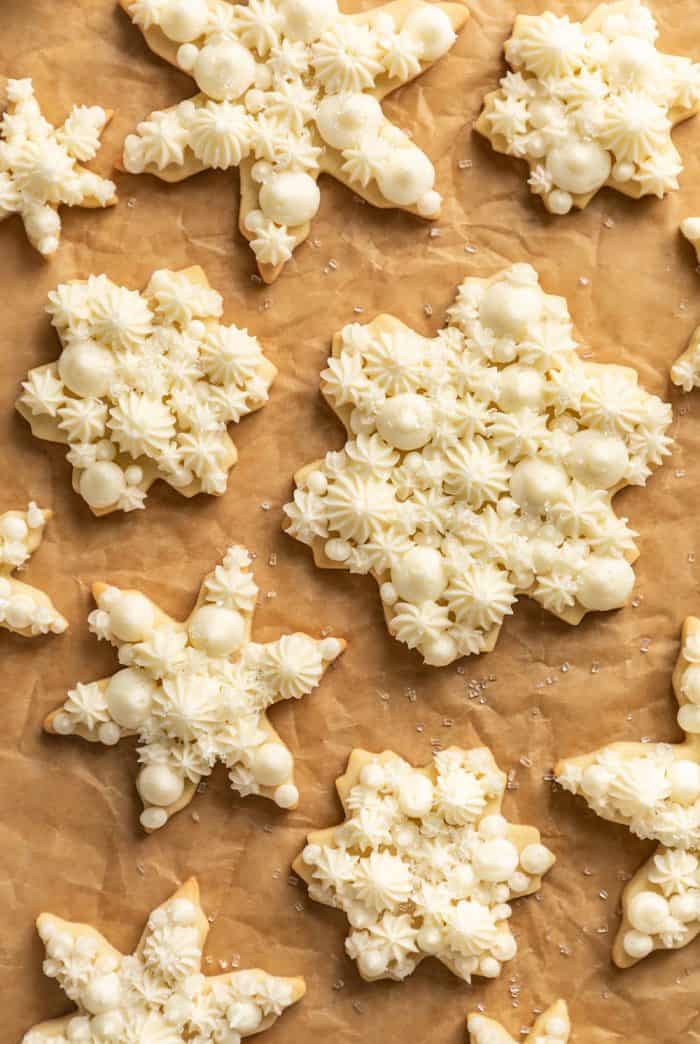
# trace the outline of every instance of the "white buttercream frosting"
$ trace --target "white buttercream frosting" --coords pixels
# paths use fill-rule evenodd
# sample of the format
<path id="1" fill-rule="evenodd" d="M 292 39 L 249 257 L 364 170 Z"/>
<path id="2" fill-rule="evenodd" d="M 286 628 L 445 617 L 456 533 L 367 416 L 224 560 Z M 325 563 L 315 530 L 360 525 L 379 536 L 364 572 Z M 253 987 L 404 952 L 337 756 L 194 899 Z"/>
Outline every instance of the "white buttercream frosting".
<path id="1" fill-rule="evenodd" d="M 31 556 L 41 543 L 45 526 L 51 516 L 51 512 L 42 510 L 32 501 L 25 511 L 11 510 L 0 515 L 0 627 L 25 636 L 43 635 L 48 633 L 61 634 L 68 628 L 68 622 L 56 609 L 45 592 L 20 581 L 14 574 L 25 566 Z"/>

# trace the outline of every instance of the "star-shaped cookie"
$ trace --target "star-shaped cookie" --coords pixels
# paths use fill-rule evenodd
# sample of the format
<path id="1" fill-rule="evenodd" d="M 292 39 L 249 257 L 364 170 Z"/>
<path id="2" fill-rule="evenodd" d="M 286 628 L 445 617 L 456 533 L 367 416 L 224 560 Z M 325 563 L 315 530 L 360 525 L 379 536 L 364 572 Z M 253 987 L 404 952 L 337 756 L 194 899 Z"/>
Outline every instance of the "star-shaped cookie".
<path id="1" fill-rule="evenodd" d="M 93 159 L 100 146 L 100 136 L 113 114 L 96 106 L 75 106 L 62 125 L 56 129 L 45 119 L 35 98 L 31 79 L 5 79 L 0 76 L 0 97 L 5 96 L 6 110 L 0 122 L 0 222 L 16 213 L 21 217 L 30 243 L 44 258 L 53 255 L 59 247 L 61 224 L 58 210 L 61 205 L 99 208 L 113 205 L 118 201 L 114 184 L 85 168 L 81 163 Z"/>
<path id="2" fill-rule="evenodd" d="M 700 386 L 700 325 L 693 334 L 687 348 L 674 363 L 671 369 L 671 376 L 673 383 L 682 388 L 686 393 Z M 684 220 L 681 225 L 682 233 L 695 249 L 698 261 L 700 263 L 700 218 L 691 217 Z"/>
<path id="3" fill-rule="evenodd" d="M 627 484 L 642 484 L 668 453 L 671 407 L 640 389 L 634 369 L 579 359 L 565 299 L 544 293 L 532 266 L 519 263 L 487 279 L 465 278 L 445 326 L 433 339 L 419 336 L 393 316 L 380 315 L 367 325 L 351 324 L 334 336 L 328 367 L 322 374 L 321 391 L 348 431 L 345 448 L 299 470 L 293 502 L 285 507 L 285 527 L 293 537 L 311 546 L 316 564 L 371 575 L 377 580 L 388 629 L 395 638 L 421 653 L 426 663 L 442 666 L 462 656 L 491 650 L 519 594 L 527 594 L 559 618 L 576 625 L 589 610 L 609 610 L 624 605 L 634 585 L 635 534 L 613 510 L 613 495 Z"/>
<path id="4" fill-rule="evenodd" d="M 364 980 L 406 979 L 426 956 L 434 956 L 467 983 L 473 974 L 494 978 L 518 950 L 509 926 L 510 900 L 538 892 L 542 877 L 556 861 L 534 827 L 511 825 L 500 813 L 507 780 L 486 748 L 467 750 L 454 747 L 434 754 L 433 763 L 417 769 L 391 750 L 377 755 L 361 750 L 352 751 L 345 774 L 335 782 L 346 817 L 343 824 L 309 834 L 306 846 L 293 865 L 295 872 L 307 882 L 311 899 L 346 912 L 350 927 L 345 948 Z"/>
<path id="5" fill-rule="evenodd" d="M 210 924 L 201 907 L 197 882 L 191 878 L 160 906 L 151 912 L 134 955 L 123 955 L 90 925 L 66 921 L 46 912 L 37 918 L 37 929 L 47 951 L 42 971 L 57 982 L 78 1010 L 70 1014 L 41 1023 L 26 1033 L 21 1044 L 93 1044 L 111 1042 L 118 1044 L 232 1044 L 270 1028 L 284 1010 L 302 998 L 306 989 L 303 977 L 282 978 L 258 969 L 235 971 L 211 977 L 202 974 L 202 955 Z"/>
<path id="6" fill-rule="evenodd" d="M 382 114 L 381 99 L 422 73 L 449 50 L 469 13 L 462 4 L 398 0 L 353 16 L 340 14 L 336 0 L 251 0 L 246 4 L 232 4 L 222 0 L 119 0 L 153 51 L 193 77 L 200 93 L 166 110 L 153 112 L 125 141 L 123 165 L 131 173 L 149 172 L 168 182 L 179 181 L 203 170 L 240 168 L 239 230 L 250 243 L 262 278 L 269 283 L 275 280 L 297 246 L 305 240 L 321 200 L 317 182 L 320 173 L 330 174 L 376 207 L 398 207 L 426 218 L 438 217 L 441 199 L 434 187 L 435 171 L 428 157 Z"/>
<path id="7" fill-rule="evenodd" d="M 0 516 L 0 627 L 27 637 L 48 633 L 61 634 L 68 628 L 68 622 L 56 609 L 46 592 L 19 581 L 12 574 L 24 565 L 41 543 L 45 526 L 53 513 L 40 509 L 31 501 L 26 511 L 10 510 Z"/>
<path id="8" fill-rule="evenodd" d="M 151 484 L 160 479 L 188 498 L 200 493 L 222 495 L 238 455 L 226 427 L 265 405 L 276 369 L 263 354 L 259 342 L 244 329 L 222 324 L 223 298 L 211 288 L 202 269 L 197 266 L 178 271 L 156 270 L 143 293 L 116 285 L 105 274 L 61 284 L 50 293 L 47 311 L 63 345 L 58 361 L 31 369 L 16 406 L 36 437 L 68 445 L 67 459 L 73 468 L 73 486 L 96 515 L 141 509 Z"/>
<path id="9" fill-rule="evenodd" d="M 538 1017 L 527 1036 L 512 1037 L 498 1022 L 479 1013 L 472 1013 L 468 1019 L 468 1030 L 471 1044 L 518 1044 L 518 1040 L 523 1044 L 568 1044 L 571 1028 L 567 1006 L 564 1000 L 559 999 Z"/>
<path id="10" fill-rule="evenodd" d="M 624 889 L 622 901 L 623 919 L 613 947 L 613 961 L 621 968 L 632 966 L 655 949 L 675 949 L 685 946 L 700 933 L 700 620 L 690 616 L 683 624 L 679 656 L 673 674 L 673 689 L 679 705 L 678 723 L 686 738 L 681 744 L 616 742 L 586 755 L 562 760 L 556 767 L 556 778 L 564 788 L 582 797 L 600 818 L 627 826 L 637 837 L 658 841 L 659 847 Z"/>
<path id="11" fill-rule="evenodd" d="M 140 822 L 148 832 L 162 827 L 171 816 L 191 803 L 200 781 L 210 775 L 219 760 L 228 767 L 231 788 L 242 795 L 261 794 L 285 809 L 296 807 L 299 795 L 293 781 L 293 756 L 269 722 L 266 711 L 277 701 L 302 698 L 316 688 L 330 663 L 342 653 L 346 643 L 336 638 L 315 639 L 298 632 L 263 645 L 250 640 L 258 589 L 250 573 L 251 557 L 245 549 L 232 545 L 221 563 L 204 579 L 193 611 L 184 622 L 174 621 L 142 593 L 97 583 L 92 588 L 98 608 L 88 616 L 90 630 L 116 647 L 122 668 L 109 678 L 85 684 L 78 683 L 62 706 L 47 716 L 45 730 L 112 746 L 125 736 L 137 735 L 140 768 L 136 783 L 144 808 Z"/>
<path id="12" fill-rule="evenodd" d="M 651 11 L 638 0 L 620 0 L 600 5 L 581 23 L 548 11 L 538 15 L 517 15 L 512 35 L 505 45 L 505 55 L 511 70 L 502 78 L 499 89 L 487 95 L 475 128 L 490 141 L 495 151 L 526 160 L 530 169 L 529 186 L 552 214 L 566 214 L 573 208 L 584 208 L 603 186 L 609 186 L 635 199 L 649 194 L 661 197 L 678 187 L 678 177 L 683 168 L 681 157 L 671 140 L 672 127 L 696 113 L 700 107 L 700 65 L 687 58 L 663 54 L 656 47 L 658 31 Z"/>

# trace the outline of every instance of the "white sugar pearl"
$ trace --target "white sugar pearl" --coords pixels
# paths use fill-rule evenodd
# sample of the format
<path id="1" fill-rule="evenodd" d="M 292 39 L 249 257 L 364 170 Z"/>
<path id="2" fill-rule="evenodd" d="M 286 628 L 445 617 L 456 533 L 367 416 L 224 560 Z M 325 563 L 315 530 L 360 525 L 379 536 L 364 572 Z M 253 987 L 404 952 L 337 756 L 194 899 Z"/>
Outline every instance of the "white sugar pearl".
<path id="1" fill-rule="evenodd" d="M 517 848 L 510 842 L 504 839 L 495 839 L 481 843 L 475 847 L 472 857 L 473 866 L 478 877 L 482 880 L 492 882 L 500 882 L 509 880 L 518 866 L 519 857 Z"/>
<path id="2" fill-rule="evenodd" d="M 357 962 L 359 971 L 361 975 L 367 978 L 374 978 L 380 976 L 385 972 L 387 965 L 386 959 L 380 951 L 376 950 L 365 950 L 358 955 Z"/>
<path id="3" fill-rule="evenodd" d="M 427 600 L 435 600 L 444 592 L 447 582 L 443 556 L 436 548 L 419 546 L 411 549 L 393 566 L 391 574 L 392 583 L 400 598 L 415 604 L 419 604 Z"/>
<path id="4" fill-rule="evenodd" d="M 479 974 L 487 978 L 497 978 L 501 971 L 501 963 L 492 957 L 483 957 L 479 963 Z"/>
<path id="5" fill-rule="evenodd" d="M 410 818 L 421 818 L 428 814 L 432 806 L 433 796 L 433 786 L 431 780 L 420 773 L 413 773 L 401 782 L 399 789 L 398 801 L 401 811 Z"/>
<path id="6" fill-rule="evenodd" d="M 137 465 L 132 465 L 125 469 L 124 476 L 127 485 L 136 486 L 142 481 L 144 476 L 143 469 Z"/>
<path id="7" fill-rule="evenodd" d="M 308 43 L 319 38 L 336 18 L 338 14 L 338 8 L 336 0 L 283 0 L 280 6 L 282 15 L 285 35 L 292 40 Z"/>
<path id="8" fill-rule="evenodd" d="M 634 586 L 635 576 L 632 567 L 625 559 L 594 555 L 587 560 L 580 575 L 577 594 L 579 600 L 584 607 L 590 610 L 606 611 L 622 607 L 626 602 Z"/>
<path id="9" fill-rule="evenodd" d="M 74 725 L 70 717 L 65 712 L 60 712 L 53 718 L 52 725 L 55 732 L 60 735 L 71 735 L 74 731 Z"/>
<path id="10" fill-rule="evenodd" d="M 611 171 L 611 155 L 597 143 L 580 141 L 567 143 L 553 148 L 547 157 L 546 166 L 552 176 L 555 186 L 575 195 L 584 195 L 595 191 L 605 184 Z"/>
<path id="11" fill-rule="evenodd" d="M 683 696 L 692 703 L 696 704 L 700 704 L 700 664 L 692 664 L 686 668 L 681 677 L 680 690 Z"/>
<path id="12" fill-rule="evenodd" d="M 520 854 L 520 864 L 527 873 L 537 876 L 541 876 L 549 870 L 555 861 L 552 852 L 542 844 L 534 843 L 525 847 Z"/>
<path id="13" fill-rule="evenodd" d="M 434 429 L 434 414 L 431 402 L 423 396 L 409 392 L 397 395 L 386 400 L 377 410 L 375 423 L 380 436 L 390 445 L 401 450 L 415 450 L 424 446 L 432 436 Z"/>
<path id="14" fill-rule="evenodd" d="M 185 43 L 178 48 L 176 59 L 178 66 L 185 71 L 189 72 L 193 69 L 200 49 L 191 43 Z"/>
<path id="15" fill-rule="evenodd" d="M 546 201 L 551 212 L 560 216 L 567 214 L 571 211 L 573 204 L 572 196 L 566 191 L 555 189 L 547 196 Z"/>
<path id="16" fill-rule="evenodd" d="M 153 807 L 143 810 L 140 816 L 140 822 L 143 828 L 147 830 L 156 830 L 162 828 L 168 820 L 168 815 L 164 808 Z"/>
<path id="17" fill-rule="evenodd" d="M 58 360 L 58 373 L 64 384 L 77 395 L 87 397 L 101 397 L 107 393 L 115 375 L 115 360 L 112 351 L 93 341 L 85 340 L 75 342 L 64 349 Z"/>
<path id="18" fill-rule="evenodd" d="M 635 173 L 636 168 L 634 164 L 628 161 L 619 161 L 613 166 L 612 173 L 613 178 L 619 182 L 625 182 L 631 180 Z"/>
<path id="19" fill-rule="evenodd" d="M 105 460 L 90 464 L 81 475 L 79 481 L 79 490 L 81 495 L 91 508 L 95 510 L 101 510 L 113 506 L 119 499 L 125 488 L 125 481 L 123 471 L 117 464 Z"/>
<path id="20" fill-rule="evenodd" d="M 321 496 L 327 492 L 328 486 L 327 478 L 321 470 L 315 470 L 310 472 L 306 479 L 308 489 L 316 495 Z"/>
<path id="21" fill-rule="evenodd" d="M 251 1001 L 239 1001 L 231 1005 L 226 1012 L 226 1018 L 230 1028 L 241 1034 L 245 1035 L 254 1033 L 259 1027 L 262 1021 L 262 1012 L 258 1005 Z"/>
<path id="22" fill-rule="evenodd" d="M 517 952 L 517 944 L 515 939 L 509 931 L 502 931 L 497 937 L 492 947 L 493 954 L 499 961 L 503 962 L 511 960 Z"/>
<path id="23" fill-rule="evenodd" d="M 398 594 L 393 584 L 388 581 L 380 586 L 380 597 L 383 603 L 390 607 L 394 605 L 398 600 Z"/>
<path id="24" fill-rule="evenodd" d="M 124 1029 L 124 1023 L 123 1016 L 118 1011 L 110 1011 L 94 1017 L 91 1024 L 91 1031 L 95 1038 L 111 1040 L 115 1039 Z"/>
<path id="25" fill-rule="evenodd" d="M 192 645 L 212 656 L 225 657 L 239 649 L 245 640 L 246 626 L 244 618 L 236 611 L 205 603 L 195 611 L 189 624 L 188 631 Z"/>
<path id="26" fill-rule="evenodd" d="M 236 41 L 228 40 L 216 43 L 206 44 L 197 55 L 192 72 L 195 80 L 201 91 L 217 101 L 232 101 L 243 95 L 254 82 L 255 72 L 255 62 L 249 51 Z"/>
<path id="27" fill-rule="evenodd" d="M 517 870 L 508 881 L 508 885 L 511 892 L 515 894 L 524 894 L 531 884 L 530 878 L 525 874 Z"/>
<path id="28" fill-rule="evenodd" d="M 109 746 L 113 746 L 117 744 L 122 736 L 118 725 L 113 722 L 101 723 L 97 731 L 99 741 L 104 745 Z"/>
<path id="29" fill-rule="evenodd" d="M 137 776 L 137 788 L 144 802 L 156 806 L 167 807 L 177 802 L 182 796 L 184 789 L 184 778 L 167 765 L 159 764 L 154 764 L 143 767 Z"/>
<path id="30" fill-rule="evenodd" d="M 558 465 L 535 458 L 528 458 L 517 463 L 511 475 L 509 486 L 511 495 L 520 508 L 528 512 L 541 513 L 551 504 L 561 497 L 568 485 L 568 479 L 565 470 Z"/>
<path id="31" fill-rule="evenodd" d="M 451 22 L 447 14 L 438 6 L 423 5 L 410 13 L 403 23 L 402 30 L 421 44 L 421 59 L 430 62 L 435 61 L 449 50 L 456 38 Z"/>
<path id="32" fill-rule="evenodd" d="M 342 562 L 347 561 L 351 554 L 352 548 L 349 542 L 345 540 L 337 538 L 332 538 L 327 541 L 324 546 L 325 553 L 328 559 L 334 562 Z"/>
<path id="33" fill-rule="evenodd" d="M 299 792 L 296 786 L 290 783 L 284 783 L 276 788 L 273 795 L 273 798 L 278 807 L 285 809 L 295 808 L 299 800 Z"/>
<path id="34" fill-rule="evenodd" d="M 118 1008 L 121 997 L 120 979 L 116 973 L 110 973 L 95 978 L 88 982 L 81 994 L 81 1000 L 84 1007 L 87 1011 L 94 1015 L 100 1014 Z"/>
<path id="35" fill-rule="evenodd" d="M 424 953 L 431 954 L 437 953 L 442 947 L 443 943 L 443 933 L 436 925 L 426 925 L 420 929 L 417 935 L 417 943 L 419 947 Z"/>
<path id="36" fill-rule="evenodd" d="M 680 227 L 683 235 L 691 241 L 693 241 L 700 238 L 700 217 L 690 217 L 683 220 Z"/>
<path id="37" fill-rule="evenodd" d="M 410 146 L 391 150 L 381 165 L 377 175 L 377 182 L 384 197 L 391 203 L 401 206 L 412 206 L 433 188 L 435 177 L 434 167 L 428 157 L 417 148 Z"/>
<path id="38" fill-rule="evenodd" d="M 419 216 L 431 220 L 439 217 L 442 203 L 442 197 L 436 190 L 430 190 L 418 199 L 416 206 Z"/>
<path id="39" fill-rule="evenodd" d="M 500 389 L 498 398 L 499 404 L 504 410 L 515 411 L 525 408 L 538 409 L 543 405 L 544 389 L 544 379 L 536 370 L 519 365 L 513 364 L 501 371 Z"/>
<path id="40" fill-rule="evenodd" d="M 625 444 L 621 438 L 595 430 L 577 432 L 571 439 L 571 447 L 566 463 L 574 477 L 584 484 L 597 488 L 608 489 L 616 485 L 623 477 L 628 467 L 629 457 Z"/>
<path id="41" fill-rule="evenodd" d="M 668 770 L 668 779 L 671 789 L 671 799 L 684 805 L 692 805 L 700 796 L 700 766 L 695 762 L 682 759 L 675 761 Z"/>
<path id="42" fill-rule="evenodd" d="M 581 785 L 582 789 L 586 795 L 592 798 L 599 798 L 605 795 L 610 785 L 612 779 L 611 775 L 606 769 L 601 766 L 593 764 L 588 766 L 584 771 L 581 780 Z"/>
<path id="43" fill-rule="evenodd" d="M 479 825 L 479 834 L 482 839 L 489 840 L 498 839 L 506 837 L 508 829 L 508 824 L 506 819 L 502 816 L 498 814 L 493 814 L 487 816 L 482 819 Z"/>
<path id="44" fill-rule="evenodd" d="M 168 38 L 179 43 L 184 43 L 194 40 L 204 33 L 207 26 L 209 14 L 206 0 L 172 0 L 164 5 L 159 17 L 159 26 Z"/>
<path id="45" fill-rule="evenodd" d="M 646 934 L 656 934 L 663 930 L 669 918 L 669 909 L 667 900 L 663 896 L 651 891 L 641 891 L 632 897 L 628 905 L 627 912 L 630 922 L 635 929 Z"/>
<path id="46" fill-rule="evenodd" d="M 283 783 L 289 779 L 293 769 L 293 762 L 292 755 L 282 744 L 274 742 L 267 742 L 257 749 L 252 760 L 252 771 L 257 782 L 264 786 L 273 786 Z"/>
<path id="47" fill-rule="evenodd" d="M 96 459 L 99 461 L 113 461 L 117 455 L 116 446 L 107 439 L 103 439 L 98 442 L 95 449 L 96 455 Z"/>
<path id="48" fill-rule="evenodd" d="M 112 632 L 120 641 L 131 642 L 137 642 L 148 638 L 152 632 L 154 624 L 154 610 L 151 602 L 140 592 L 133 591 L 119 592 L 109 610 L 109 625 Z"/>
<path id="49" fill-rule="evenodd" d="M 119 725 L 129 729 L 135 729 L 144 723 L 149 715 L 153 696 L 157 687 L 146 671 L 136 668 L 126 668 L 117 672 L 110 678 L 105 695 L 110 715 Z"/>
<path id="50" fill-rule="evenodd" d="M 688 704 L 679 709 L 677 716 L 678 725 L 687 733 L 694 734 L 700 733 L 700 706 Z"/>
<path id="51" fill-rule="evenodd" d="M 24 519 L 15 515 L 9 515 L 0 520 L 0 535 L 6 540 L 12 542 L 23 542 L 26 538 L 28 534 L 28 526 Z"/>
<path id="52" fill-rule="evenodd" d="M 696 896 L 690 893 L 674 895 L 669 902 L 669 912 L 672 917 L 685 923 L 696 920 L 699 912 L 698 903 Z"/>
<path id="53" fill-rule="evenodd" d="M 338 149 L 348 149 L 358 146 L 362 141 L 374 138 L 383 120 L 383 116 L 380 104 L 372 95 L 357 93 L 327 95 L 320 103 L 316 118 L 316 124 L 323 140 L 332 147 Z"/>
<path id="54" fill-rule="evenodd" d="M 653 940 L 650 935 L 637 931 L 629 931 L 625 933 L 623 940 L 623 948 L 626 954 L 633 959 L 638 960 L 647 956 L 653 950 Z"/>
<path id="55" fill-rule="evenodd" d="M 501 280 L 493 283 L 485 290 L 479 306 L 479 317 L 482 324 L 493 331 L 497 336 L 518 338 L 524 335 L 531 323 L 536 322 L 541 316 L 543 304 L 543 296 L 538 287 L 530 287 L 514 286 L 508 282 Z"/>
<path id="56" fill-rule="evenodd" d="M 360 775 L 360 781 L 363 786 L 373 789 L 377 789 L 383 785 L 385 781 L 385 774 L 381 765 L 376 762 L 370 762 L 362 768 Z"/>
<path id="57" fill-rule="evenodd" d="M 310 221 L 317 213 L 320 203 L 320 192 L 314 179 L 307 173 L 296 171 L 285 171 L 271 175 L 262 185 L 259 196 L 260 206 L 266 217 L 280 225 L 294 227 Z"/>

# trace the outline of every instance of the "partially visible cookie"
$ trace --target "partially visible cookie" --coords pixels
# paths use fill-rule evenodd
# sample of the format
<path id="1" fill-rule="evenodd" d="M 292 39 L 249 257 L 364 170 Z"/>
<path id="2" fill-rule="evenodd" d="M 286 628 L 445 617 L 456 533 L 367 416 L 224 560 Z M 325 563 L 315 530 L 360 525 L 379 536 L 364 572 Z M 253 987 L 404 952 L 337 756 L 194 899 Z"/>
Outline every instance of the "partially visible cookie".
<path id="1" fill-rule="evenodd" d="M 543 876 L 556 860 L 534 827 L 511 825 L 500 813 L 507 780 L 487 748 L 468 750 L 453 747 L 435 754 L 431 764 L 417 769 L 391 750 L 377 755 L 361 750 L 352 751 L 346 771 L 336 782 L 346 819 L 341 825 L 311 833 L 293 868 L 306 881 L 311 899 L 343 911 L 351 925 L 345 948 L 364 980 L 406 979 L 426 956 L 434 956 L 467 983 L 474 974 L 494 979 L 518 949 L 509 925 L 511 900 L 538 892 Z"/>
<path id="2" fill-rule="evenodd" d="M 45 592 L 20 581 L 13 574 L 24 565 L 41 543 L 45 526 L 52 515 L 51 511 L 39 509 L 32 501 L 26 511 L 12 510 L 0 515 L 0 627 L 27 637 L 48 633 L 61 634 L 68 628 L 68 622 L 56 609 L 51 600 Z"/>
<path id="3" fill-rule="evenodd" d="M 201 906 L 197 881 L 192 878 L 151 913 L 134 954 L 126 956 L 114 948 L 97 930 L 86 924 L 65 921 L 47 912 L 37 918 L 37 929 L 46 949 L 43 973 L 56 981 L 78 1010 L 37 1025 L 24 1036 L 22 1044 L 56 1044 L 103 1041 L 118 1044 L 183 1044 L 196 1041 L 202 1044 L 231 1044 L 270 1028 L 284 1010 L 302 998 L 306 988 L 303 978 L 282 978 L 258 969 L 235 971 L 207 978 L 202 972 L 202 956 L 210 925 Z"/>
<path id="4" fill-rule="evenodd" d="M 676 189 L 683 162 L 671 139 L 672 127 L 696 113 L 700 107 L 700 65 L 688 58 L 664 54 L 656 48 L 658 31 L 652 12 L 638 0 L 619 0 L 597 6 L 582 23 L 550 11 L 535 15 L 517 15 L 511 38 L 505 43 L 505 55 L 511 70 L 501 80 L 499 89 L 487 95 L 476 128 L 498 152 L 526 160 L 530 169 L 529 186 L 552 214 L 566 214 L 574 208 L 584 208 L 605 184 L 631 197 L 659 196 Z"/>
<path id="5" fill-rule="evenodd" d="M 61 224 L 58 210 L 61 205 L 94 208 L 114 205 L 117 201 L 115 185 L 84 167 L 82 163 L 94 158 L 100 146 L 100 136 L 113 114 L 97 106 L 75 106 L 62 125 L 55 129 L 43 116 L 35 97 L 31 79 L 2 79 L 5 86 L 6 110 L 0 123 L 0 222 L 16 213 L 21 217 L 30 243 L 44 257 L 51 257 L 59 247 Z"/>
<path id="6" fill-rule="evenodd" d="M 671 376 L 673 383 L 680 387 L 686 392 L 700 386 L 700 327 L 698 327 L 693 334 L 686 350 L 680 355 L 671 368 Z M 698 261 L 700 262 L 700 217 L 689 217 L 682 222 L 681 227 L 682 233 L 695 249 Z"/>
<path id="7" fill-rule="evenodd" d="M 559 999 L 537 1018 L 532 1028 L 523 1039 L 522 1033 L 517 1039 L 508 1033 L 498 1022 L 479 1013 L 472 1013 L 468 1019 L 468 1028 L 471 1044 L 517 1044 L 517 1040 L 525 1044 L 566 1044 L 569 1040 L 571 1029 L 567 1006 L 564 1000 Z"/>
<path id="8" fill-rule="evenodd" d="M 221 496 L 238 455 L 226 427 L 265 405 L 276 369 L 263 354 L 259 341 L 244 329 L 222 323 L 223 299 L 209 284 L 202 268 L 193 267 L 180 271 L 156 270 L 143 293 L 114 284 L 105 274 L 61 284 L 49 294 L 47 310 L 63 346 L 58 360 L 31 370 L 15 407 L 39 438 L 68 445 L 67 459 L 73 468 L 73 486 L 96 515 L 141 509 L 151 484 L 160 479 L 188 498 L 202 492 Z"/>

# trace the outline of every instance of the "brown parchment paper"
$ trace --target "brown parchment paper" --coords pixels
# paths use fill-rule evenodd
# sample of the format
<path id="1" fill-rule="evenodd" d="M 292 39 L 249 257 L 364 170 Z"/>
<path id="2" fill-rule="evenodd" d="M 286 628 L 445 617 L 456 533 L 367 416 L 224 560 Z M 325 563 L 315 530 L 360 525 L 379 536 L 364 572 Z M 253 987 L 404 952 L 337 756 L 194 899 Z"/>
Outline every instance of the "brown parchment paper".
<path id="1" fill-rule="evenodd" d="M 411 215 L 373 210 L 327 179 L 311 238 L 270 289 L 252 282 L 253 257 L 236 231 L 237 174 L 205 174 L 173 187 L 147 177 L 116 176 L 121 202 L 106 213 L 64 209 L 62 249 L 48 265 L 29 247 L 16 218 L 0 226 L 0 511 L 34 499 L 55 515 L 24 577 L 49 592 L 71 623 L 66 636 L 27 640 L 1 632 L 0 801 L 0 1040 L 12 1044 L 34 1023 L 67 1010 L 65 997 L 41 972 L 42 951 L 32 923 L 41 910 L 93 924 L 126 951 L 137 942 L 146 913 L 191 873 L 199 877 L 205 909 L 215 918 L 207 949 L 213 972 L 219 959 L 307 978 L 308 996 L 265 1035 L 270 1044 L 456 1044 L 465 1040 L 465 1015 L 480 1004 L 517 1034 L 537 1009 L 562 994 L 570 1001 L 576 1044 L 700 1042 L 700 945 L 651 957 L 625 973 L 612 969 L 609 956 L 622 884 L 652 850 L 543 781 L 557 757 L 587 751 L 612 740 L 677 739 L 670 680 L 683 618 L 699 611 L 700 395 L 683 396 L 669 387 L 668 368 L 700 319 L 700 282 L 692 252 L 677 231 L 681 218 L 700 212 L 700 117 L 680 126 L 673 135 L 686 161 L 680 191 L 663 200 L 631 201 L 604 190 L 583 213 L 553 219 L 527 191 L 523 167 L 495 153 L 470 131 L 482 97 L 502 73 L 502 46 L 517 11 L 543 11 L 545 0 L 470 0 L 471 18 L 448 58 L 386 103 L 386 109 L 434 158 L 445 203 L 436 233 Z M 309 551 L 280 532 L 281 512 L 297 467 L 342 444 L 340 427 L 318 395 L 318 379 L 333 332 L 361 313 L 391 312 L 424 334 L 438 329 L 460 279 L 524 260 L 537 266 L 546 290 L 567 295 L 576 324 L 594 359 L 635 366 L 644 385 L 674 402 L 675 455 L 644 489 L 623 491 L 616 504 L 641 534 L 634 606 L 569 627 L 523 600 L 506 624 L 494 653 L 437 671 L 387 636 L 373 581 L 314 569 Z M 127 285 L 141 288 L 154 268 L 201 264 L 226 301 L 226 316 L 258 334 L 280 372 L 268 406 L 234 429 L 240 457 L 224 497 L 187 500 L 154 486 L 145 512 L 96 519 L 72 490 L 63 448 L 35 441 L 12 406 L 27 369 L 56 357 L 58 345 L 43 312 L 47 292 L 59 281 L 103 271 Z M 127 742 L 110 749 L 41 734 L 42 718 L 77 680 L 93 680 L 115 668 L 114 654 L 86 631 L 94 579 L 142 588 L 169 613 L 186 615 L 202 577 L 232 540 L 257 552 L 256 577 L 263 593 L 253 634 L 263 642 L 293 629 L 332 630 L 351 645 L 312 697 L 276 708 L 272 720 L 296 756 L 302 806 L 292 814 L 232 794 L 220 769 L 190 809 L 148 838 L 139 829 L 133 750 Z M 392 748 L 419 764 L 428 761 L 433 743 L 488 744 L 513 781 L 503 809 L 510 819 L 537 825 L 559 858 L 539 896 L 516 903 L 513 921 L 520 951 L 499 980 L 466 985 L 430 959 L 405 983 L 363 984 L 344 952 L 345 917 L 308 901 L 304 888 L 289 882 L 289 865 L 310 830 L 339 820 L 333 785 L 353 747 Z M 60 121 L 73 102 L 97 103 L 117 111 L 93 168 L 108 174 L 125 136 L 146 113 L 191 94 L 191 81 L 149 53 L 138 31 L 111 0 L 3 0 L 0 24 L 0 71 L 32 78 L 47 115 Z M 697 0 L 652 0 L 665 51 L 700 55 Z M 548 7 L 583 18 L 588 2 L 548 3 Z"/>

